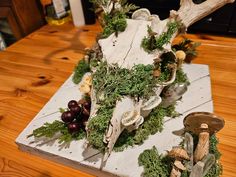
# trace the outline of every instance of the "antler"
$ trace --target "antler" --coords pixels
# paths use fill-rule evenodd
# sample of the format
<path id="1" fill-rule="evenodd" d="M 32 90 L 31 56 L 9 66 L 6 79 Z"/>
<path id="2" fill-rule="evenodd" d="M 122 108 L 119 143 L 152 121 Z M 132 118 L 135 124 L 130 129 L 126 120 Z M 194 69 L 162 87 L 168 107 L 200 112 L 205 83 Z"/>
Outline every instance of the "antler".
<path id="1" fill-rule="evenodd" d="M 232 3 L 236 0 L 208 0 L 199 4 L 195 4 L 191 1 L 193 0 L 181 0 L 181 4 L 180 2 L 181 7 L 180 8 L 177 12 L 178 17 L 181 21 L 183 25 L 187 28 L 188 27 L 192 24 L 210 14 L 214 11 L 218 9 L 228 3 Z"/>

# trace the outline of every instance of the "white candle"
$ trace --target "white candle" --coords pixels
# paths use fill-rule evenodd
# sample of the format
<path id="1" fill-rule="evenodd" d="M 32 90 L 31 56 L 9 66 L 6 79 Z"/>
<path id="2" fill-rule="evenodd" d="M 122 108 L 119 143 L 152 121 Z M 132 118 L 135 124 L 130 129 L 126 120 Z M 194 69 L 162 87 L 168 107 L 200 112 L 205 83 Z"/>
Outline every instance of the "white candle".
<path id="1" fill-rule="evenodd" d="M 74 25 L 78 27 L 79 26 L 81 26 L 85 24 L 85 22 L 83 10 L 81 0 L 69 0 L 70 4 L 71 11 Z"/>

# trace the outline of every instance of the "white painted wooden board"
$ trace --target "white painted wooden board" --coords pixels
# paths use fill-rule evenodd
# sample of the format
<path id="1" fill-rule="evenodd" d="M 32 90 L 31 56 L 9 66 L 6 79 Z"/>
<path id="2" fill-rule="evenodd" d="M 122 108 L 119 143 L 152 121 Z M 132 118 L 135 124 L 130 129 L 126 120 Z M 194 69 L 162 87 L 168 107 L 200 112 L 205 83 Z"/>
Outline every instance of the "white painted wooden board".
<path id="1" fill-rule="evenodd" d="M 73 83 L 71 77 L 66 81 L 49 101 L 17 138 L 16 142 L 21 150 L 38 155 L 44 158 L 58 162 L 66 165 L 101 177 L 112 176 L 122 176 L 137 177 L 141 175 L 143 168 L 138 166 L 138 156 L 143 150 L 152 148 L 155 145 L 160 153 L 164 153 L 172 147 L 178 145 L 181 140 L 180 138 L 172 133 L 174 131 L 183 128 L 183 118 L 188 114 L 195 111 L 204 111 L 213 112 L 213 106 L 211 94 L 211 87 L 208 66 L 192 64 L 190 65 L 184 65 L 183 68 L 187 74 L 191 83 L 187 91 L 180 102 L 178 102 L 176 110 L 184 115 L 174 119 L 165 118 L 164 129 L 162 132 L 150 136 L 149 139 L 145 141 L 143 145 L 139 146 L 130 147 L 122 152 L 113 152 L 105 165 L 101 164 L 102 156 L 96 149 L 84 149 L 84 144 L 85 140 L 71 142 L 70 147 L 64 148 L 57 143 L 57 141 L 50 141 L 42 143 L 44 141 L 36 140 L 33 137 L 27 138 L 27 135 L 31 134 L 33 130 L 41 126 L 46 122 L 51 122 L 55 120 L 60 120 L 60 113 L 57 108 L 66 108 L 69 100 L 74 99 L 81 99 L 81 94 L 79 91 L 79 86 Z"/>

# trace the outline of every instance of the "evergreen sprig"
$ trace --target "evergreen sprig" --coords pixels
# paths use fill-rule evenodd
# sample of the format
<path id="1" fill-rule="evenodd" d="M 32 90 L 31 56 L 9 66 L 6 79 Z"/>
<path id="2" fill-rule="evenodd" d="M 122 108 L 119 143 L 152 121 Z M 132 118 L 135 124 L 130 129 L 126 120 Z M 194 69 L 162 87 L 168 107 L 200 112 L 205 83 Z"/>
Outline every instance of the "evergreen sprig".
<path id="1" fill-rule="evenodd" d="M 130 13 L 138 8 L 139 8 L 139 7 L 133 4 L 131 4 L 127 3 L 127 0 L 120 0 L 119 2 L 121 6 L 121 12 L 124 14 Z"/>
<path id="2" fill-rule="evenodd" d="M 30 135 L 28 136 L 32 136 L 32 135 L 37 138 L 43 137 L 43 136 L 48 138 L 52 138 L 55 134 L 59 132 L 65 128 L 65 126 L 63 122 L 56 120 L 54 122 L 50 123 L 46 122 L 45 124 L 44 122 L 44 125 L 32 131 L 34 132 Z"/>
<path id="3" fill-rule="evenodd" d="M 182 41 L 177 44 L 176 44 L 172 46 L 172 50 L 177 51 L 177 50 L 181 50 L 185 52 L 186 54 L 185 62 L 187 63 L 191 63 L 192 60 L 196 57 L 198 53 L 197 54 L 196 48 L 200 46 L 202 44 L 199 42 L 195 42 L 189 39 L 185 38 Z"/>
<path id="4" fill-rule="evenodd" d="M 46 122 L 44 125 L 34 130 L 32 134 L 27 137 L 29 137 L 33 136 L 37 138 L 44 137 L 48 138 L 52 138 L 57 134 L 58 143 L 60 144 L 64 143 L 68 143 L 72 141 L 73 140 L 79 140 L 84 138 L 86 134 L 82 129 L 79 132 L 71 134 L 68 130 L 67 126 L 64 122 L 57 120 L 56 120 L 51 123 Z"/>

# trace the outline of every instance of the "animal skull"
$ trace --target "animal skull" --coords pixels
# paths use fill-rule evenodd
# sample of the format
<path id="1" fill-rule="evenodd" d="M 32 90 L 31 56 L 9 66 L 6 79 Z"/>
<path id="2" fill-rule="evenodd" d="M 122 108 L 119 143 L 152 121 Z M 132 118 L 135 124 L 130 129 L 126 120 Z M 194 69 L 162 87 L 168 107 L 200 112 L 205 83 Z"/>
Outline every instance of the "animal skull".
<path id="1" fill-rule="evenodd" d="M 127 19 L 127 25 L 126 30 L 118 35 L 112 34 L 107 39 L 100 39 L 98 42 L 104 60 L 106 60 L 108 64 L 116 64 L 120 67 L 130 69 L 135 65 L 140 64 L 148 65 L 154 63 L 154 60 L 160 58 L 163 53 L 171 53 L 176 61 L 176 57 L 174 53 L 171 49 L 171 44 L 174 38 L 182 31 L 186 31 L 187 27 L 219 8 L 226 4 L 235 1 L 233 0 L 208 0 L 200 4 L 195 4 L 190 0 L 181 0 L 181 6 L 179 10 L 170 12 L 170 17 L 161 21 L 157 15 L 151 15 L 148 9 L 140 9 L 134 12 L 131 19 Z M 138 128 L 138 126 L 142 124 L 146 116 L 150 113 L 152 109 L 158 106 L 162 100 L 160 94 L 164 87 L 174 82 L 177 68 L 177 64 L 172 67 L 172 73 L 169 81 L 156 85 L 155 91 L 155 95 L 148 100 L 136 100 L 131 97 L 127 96 L 118 101 L 115 108 L 104 138 L 104 143 L 106 143 L 108 151 L 106 153 L 104 159 L 108 158 L 119 136 L 125 128 L 131 131 Z M 149 53 L 145 51 L 141 47 L 141 43 L 144 37 L 148 35 L 148 26 L 151 26 L 152 30 L 158 36 L 167 31 L 168 25 L 168 22 L 179 21 L 182 25 L 178 32 L 174 33 L 169 43 L 165 44 L 162 51 L 157 49 Z M 91 120 L 96 113 L 97 107 L 98 107 L 94 93 L 95 93 L 92 86 L 92 109 L 89 121 Z M 115 0 L 116 5 L 112 6 L 112 0 L 106 7 L 102 7 L 108 12 L 112 8 L 119 7 Z"/>

